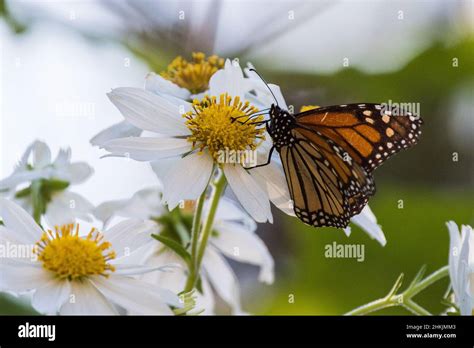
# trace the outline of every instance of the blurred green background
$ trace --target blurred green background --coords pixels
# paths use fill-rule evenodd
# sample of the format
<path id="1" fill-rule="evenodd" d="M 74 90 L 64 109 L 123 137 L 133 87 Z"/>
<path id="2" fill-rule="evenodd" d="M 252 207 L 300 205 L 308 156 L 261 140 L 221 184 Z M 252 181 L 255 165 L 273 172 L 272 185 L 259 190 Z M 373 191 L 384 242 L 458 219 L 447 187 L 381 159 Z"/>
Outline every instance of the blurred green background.
<path id="1" fill-rule="evenodd" d="M 91 48 L 113 44 L 120 46 L 153 71 L 160 72 L 178 53 L 188 58 L 193 50 L 219 54 L 224 57 L 239 57 L 241 63 L 251 61 L 267 81 L 280 85 L 287 102 L 296 108 L 308 104 L 325 105 L 370 102 L 420 102 L 422 116 L 425 122 L 421 141 L 417 146 L 394 157 L 376 172 L 377 194 L 368 202 L 383 229 L 388 242 L 384 248 L 354 225 L 349 238 L 340 230 L 329 228 L 313 229 L 274 210 L 276 220 L 273 225 L 261 225 L 258 230 L 275 259 L 276 281 L 271 287 L 256 282 L 256 271 L 253 267 L 233 264 L 242 282 L 245 309 L 252 313 L 265 314 L 339 315 L 386 294 L 400 273 L 405 273 L 405 285 L 410 282 L 422 265 L 426 265 L 428 274 L 447 264 L 449 243 L 446 221 L 453 220 L 459 224 L 474 224 L 474 154 L 474 46 L 472 1 L 440 1 L 384 2 L 376 6 L 370 1 L 357 2 L 361 12 L 373 10 L 365 20 L 379 22 L 380 30 L 371 31 L 358 26 L 351 27 L 352 13 L 343 9 L 347 2 L 304 1 L 271 3 L 264 1 L 252 10 L 252 18 L 240 20 L 243 30 L 252 25 L 260 30 L 253 35 L 246 35 L 230 24 L 241 14 L 248 14 L 251 2 L 182 1 L 179 5 L 191 14 L 200 7 L 204 25 L 176 21 L 168 1 L 106 1 L 99 4 L 104 18 L 111 15 L 118 20 L 120 30 L 105 30 L 99 14 L 98 29 L 91 23 L 80 24 L 63 20 L 52 11 L 28 11 L 29 4 L 0 1 L 5 29 L 1 32 L 18 40 L 35 32 L 38 23 L 51 23 L 55 30 L 67 30 L 87 41 Z M 365 261 L 360 263 L 353 259 L 327 259 L 324 255 L 324 246 L 333 242 L 365 244 Z M 447 278 L 417 296 L 420 304 L 435 314 L 445 309 L 440 300 L 449 286 Z M 342 55 L 326 52 L 324 44 L 343 47 L 350 44 L 350 31 L 361 33 L 347 49 L 347 56 L 355 55 L 355 63 L 342 68 Z M 4 295 L 0 300 L 0 314 L 33 313 L 28 306 L 18 304 L 10 295 Z M 401 34 L 388 29 L 400 24 L 385 19 L 399 16 L 399 10 L 404 11 L 410 32 Z M 303 6 L 309 7 L 298 19 L 298 24 L 281 25 L 280 17 Z M 342 15 L 346 17 L 347 28 L 318 27 L 318 21 L 329 23 Z M 409 314 L 402 308 L 390 308 L 376 314 Z M 379 68 L 376 62 L 391 61 Z M 398 200 L 403 200 L 403 209 L 398 208 Z M 458 161 L 453 161 L 453 153 L 458 154 Z M 393 59 L 394 52 L 400 53 L 400 57 Z M 289 295 L 294 296 L 294 302 L 289 302 Z M 335 52 L 328 45 L 328 52 Z M 387 45 L 396 47 L 390 51 Z"/>

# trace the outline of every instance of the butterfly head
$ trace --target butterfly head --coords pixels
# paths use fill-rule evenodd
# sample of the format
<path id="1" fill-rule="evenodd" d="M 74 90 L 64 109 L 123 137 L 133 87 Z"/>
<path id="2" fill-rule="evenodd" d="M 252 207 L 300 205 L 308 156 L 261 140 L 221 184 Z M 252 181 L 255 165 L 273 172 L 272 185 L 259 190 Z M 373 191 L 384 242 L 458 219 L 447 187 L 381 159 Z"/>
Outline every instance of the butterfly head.
<path id="1" fill-rule="evenodd" d="M 269 115 L 271 120 L 275 120 L 279 118 L 283 111 L 278 105 L 274 104 L 272 104 L 270 108 L 270 110 Z"/>

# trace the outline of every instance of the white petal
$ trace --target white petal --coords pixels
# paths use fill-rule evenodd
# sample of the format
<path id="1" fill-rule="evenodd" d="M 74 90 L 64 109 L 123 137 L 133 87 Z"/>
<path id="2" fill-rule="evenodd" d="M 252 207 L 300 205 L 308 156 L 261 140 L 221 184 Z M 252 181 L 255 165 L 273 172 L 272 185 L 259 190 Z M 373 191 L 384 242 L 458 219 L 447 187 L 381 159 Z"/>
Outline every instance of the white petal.
<path id="1" fill-rule="evenodd" d="M 72 184 L 78 184 L 83 182 L 87 180 L 93 173 L 93 168 L 88 164 L 84 162 L 75 162 L 70 164 L 67 168 L 67 171 L 63 174 L 65 174 L 65 180 L 69 181 Z"/>
<path id="2" fill-rule="evenodd" d="M 10 246 L 14 245 L 22 252 L 18 252 L 16 255 L 11 253 L 8 255 L 3 255 L 4 258 L 0 257 L 0 264 L 6 260 L 12 259 L 17 260 L 33 260 L 37 258 L 37 256 L 34 251 L 35 244 L 32 244 L 30 240 L 22 235 L 12 230 L 0 225 L 0 245 L 7 251 Z"/>
<path id="3" fill-rule="evenodd" d="M 104 144 L 102 147 L 111 152 L 113 156 L 129 157 L 139 161 L 151 161 L 170 157 L 179 156 L 191 150 L 191 144 L 185 139 L 161 137 L 131 137 L 127 138 L 121 138 L 112 140 Z"/>
<path id="4" fill-rule="evenodd" d="M 471 250 L 474 250 L 474 234 L 473 229 L 471 226 L 467 225 L 462 225 L 461 228 L 461 235 L 464 236 L 465 242 L 466 243 L 470 243 L 470 246 Z M 470 252 L 472 253 L 469 253 L 469 264 L 471 268 L 471 272 L 474 273 L 474 252 Z M 467 237 L 468 233 L 470 236 L 470 238 Z M 473 294 L 474 296 L 474 291 Z"/>
<path id="5" fill-rule="evenodd" d="M 51 163 L 51 152 L 47 144 L 41 141 L 35 141 L 35 142 L 32 149 L 33 159 L 33 167 L 38 168 L 42 168 Z"/>
<path id="6" fill-rule="evenodd" d="M 189 109 L 189 103 L 183 100 L 179 105 L 170 101 L 163 97 L 142 89 L 136 88 L 116 88 L 107 95 L 121 112 L 125 119 L 138 128 L 155 132 L 160 134 L 173 135 L 185 135 L 189 134 L 189 130 L 186 126 L 183 118 L 182 113 Z"/>
<path id="7" fill-rule="evenodd" d="M 30 156 L 34 147 L 36 143 L 36 141 L 34 141 L 34 142 L 30 144 L 22 155 L 22 156 L 15 169 L 16 170 L 21 169 L 19 170 L 24 170 L 28 168 L 28 164 Z"/>
<path id="8" fill-rule="evenodd" d="M 245 212 L 241 208 L 237 203 L 225 197 L 223 197 L 220 202 L 216 214 L 215 222 L 222 221 L 230 221 L 239 222 L 243 224 L 248 230 L 253 232 L 256 228 L 256 224 L 254 220 Z"/>
<path id="9" fill-rule="evenodd" d="M 166 273 L 173 272 L 173 270 L 177 268 L 181 268 L 180 264 L 166 264 L 158 266 L 154 266 L 154 267 L 135 264 L 120 264 L 116 263 L 118 264 L 114 264 L 115 269 L 114 274 L 117 275 L 131 276 L 136 275 L 141 275 L 155 272 Z"/>
<path id="10" fill-rule="evenodd" d="M 165 288 L 175 293 L 179 293 L 183 290 L 187 278 L 185 270 L 186 266 L 183 260 L 175 253 L 168 248 L 164 247 L 160 242 L 160 246 L 154 245 L 153 248 L 153 253 L 147 260 L 146 264 L 150 267 L 157 267 L 169 264 L 179 264 L 183 267 L 173 268 L 168 271 L 162 272 L 150 272 L 143 275 L 142 280 L 152 284 L 155 284 L 163 288 Z"/>
<path id="11" fill-rule="evenodd" d="M 214 315 L 215 305 L 214 295 L 212 289 L 206 276 L 202 274 L 201 279 L 202 294 L 196 291 L 196 304 L 194 310 L 199 311 L 203 310 L 200 315 Z"/>
<path id="12" fill-rule="evenodd" d="M 166 211 L 165 207 L 161 204 L 162 190 L 161 188 L 154 187 L 144 189 L 137 192 L 129 199 L 120 200 L 105 202 L 101 204 L 94 209 L 94 215 L 101 220 L 107 225 L 109 221 L 113 216 L 117 216 L 131 218 L 135 218 L 145 220 L 149 219 L 154 216 L 160 216 Z"/>
<path id="13" fill-rule="evenodd" d="M 91 144 L 95 146 L 101 146 L 108 141 L 118 138 L 123 138 L 133 136 L 138 136 L 142 133 L 142 129 L 136 127 L 127 121 L 124 120 L 105 129 L 93 137 L 90 141 Z"/>
<path id="14" fill-rule="evenodd" d="M 226 60 L 224 69 L 219 70 L 213 74 L 209 82 L 209 94 L 213 96 L 218 96 L 225 93 L 233 97 L 239 96 L 243 100 L 246 92 L 248 92 L 251 88 L 251 87 L 246 79 L 244 79 L 242 70 L 239 65 L 235 62 L 231 63 L 230 60 Z"/>
<path id="15" fill-rule="evenodd" d="M 25 182 L 29 182 L 37 179 L 46 178 L 50 177 L 52 172 L 52 168 L 45 168 L 41 169 L 35 170 L 30 170 L 22 171 L 24 170 L 14 172 L 9 176 L 0 181 L 0 190 L 14 189 L 18 185 Z"/>
<path id="16" fill-rule="evenodd" d="M 368 205 L 366 205 L 361 212 L 361 213 L 351 218 L 351 221 L 357 225 L 361 228 L 366 231 L 369 236 L 377 240 L 382 246 L 386 246 L 386 239 L 382 230 L 377 223 L 375 216 Z M 350 233 L 345 232 L 348 236 Z"/>
<path id="17" fill-rule="evenodd" d="M 351 232 L 351 228 L 352 227 L 348 226 L 347 227 L 343 229 L 343 230 L 347 237 L 348 237 L 350 236 L 352 231 Z"/>
<path id="18" fill-rule="evenodd" d="M 71 150 L 68 146 L 68 148 L 62 149 L 59 150 L 58 154 L 53 163 L 54 166 L 57 167 L 65 167 L 69 165 L 71 157 Z"/>
<path id="19" fill-rule="evenodd" d="M 130 206 L 127 208 L 129 214 L 144 219 L 148 219 L 152 216 L 158 216 L 163 214 L 166 210 L 161 203 L 162 199 L 162 190 L 163 192 L 162 184 L 158 182 L 154 187 L 147 188 L 137 191 L 132 197 Z"/>
<path id="20" fill-rule="evenodd" d="M 261 187 L 268 192 L 269 198 L 275 206 L 282 210 L 285 213 L 292 216 L 295 216 L 288 187 L 282 166 L 279 163 L 271 162 L 267 165 L 262 167 L 255 168 L 249 171 L 250 175 L 255 178 Z"/>
<path id="21" fill-rule="evenodd" d="M 187 100 L 190 96 L 190 92 L 186 89 L 181 87 L 170 81 L 165 79 L 161 76 L 154 73 L 155 72 L 151 72 L 147 74 L 145 84 L 145 90 L 146 90 L 159 95 L 170 95 L 183 100 Z"/>
<path id="22" fill-rule="evenodd" d="M 453 287 L 457 290 L 460 279 L 458 279 L 458 273 L 459 255 L 461 251 L 461 239 L 459 231 L 457 224 L 453 221 L 449 221 L 445 224 L 447 225 L 450 237 L 449 264 L 449 271 L 451 280 Z"/>
<path id="23" fill-rule="evenodd" d="M 114 215 L 121 216 L 118 212 L 129 204 L 130 200 L 128 199 L 124 199 L 122 200 L 117 200 L 105 202 L 101 204 L 94 208 L 93 214 L 97 219 L 102 221 L 106 226 L 110 220 Z M 131 216 L 124 216 L 127 217 L 133 217 Z"/>
<path id="24" fill-rule="evenodd" d="M 167 303 L 177 307 L 181 307 L 178 296 L 170 292 L 148 283 L 131 278 L 120 276 L 111 275 L 107 280 L 100 277 L 93 277 L 93 282 L 102 293 L 108 298 L 125 309 L 132 311 L 139 314 L 146 314 L 150 315 L 157 314 L 166 314 L 171 315 L 173 311 L 165 304 Z"/>
<path id="25" fill-rule="evenodd" d="M 48 204 L 45 217 L 49 226 L 61 225 L 75 222 L 76 218 L 79 218 L 87 221 L 91 221 L 90 216 L 94 207 L 87 199 L 76 193 L 69 191 L 63 191 L 52 196 L 52 201 Z"/>
<path id="26" fill-rule="evenodd" d="M 284 99 L 280 89 L 277 85 L 273 84 L 268 84 L 268 88 L 262 78 L 254 71 L 249 70 L 255 67 L 250 63 L 247 64 L 248 67 L 244 69 L 245 73 L 248 77 L 253 89 L 257 92 L 257 99 L 261 107 L 268 107 L 272 104 L 276 103 L 285 110 L 288 110 L 288 107 Z M 275 99 L 272 94 L 269 90 L 269 87 L 275 96 Z"/>
<path id="27" fill-rule="evenodd" d="M 162 248 L 155 245 L 153 254 L 147 259 L 147 265 L 151 267 L 155 267 L 168 264 L 181 264 L 182 268 L 174 268 L 166 272 L 151 272 L 143 275 L 142 280 L 152 284 L 155 284 L 172 291 L 177 294 L 183 290 L 187 278 L 185 270 L 186 266 L 183 260 L 172 251 L 168 249 L 160 249 Z M 209 315 L 214 314 L 214 294 L 204 273 L 201 277 L 201 282 L 203 294 L 196 292 L 196 305 L 193 311 L 198 311 L 205 310 L 200 314 Z"/>
<path id="28" fill-rule="evenodd" d="M 163 201 L 168 204 L 169 209 L 175 208 L 181 200 L 195 200 L 200 196 L 206 187 L 212 173 L 213 165 L 213 159 L 206 153 L 193 153 L 175 161 L 172 165 L 166 166 L 165 171 L 158 169 L 160 179 L 163 185 Z M 152 165 L 155 167 L 160 166 L 159 162 Z"/>
<path id="29" fill-rule="evenodd" d="M 288 107 L 284 98 L 281 92 L 281 90 L 279 86 L 273 84 L 269 84 L 269 86 L 275 96 L 278 106 L 284 110 L 288 110 Z"/>
<path id="30" fill-rule="evenodd" d="M 3 220 L 4 224 L 8 229 L 12 230 L 21 235 L 21 240 L 23 240 L 29 244 L 34 244 L 40 239 L 43 232 L 38 225 L 29 214 L 16 204 L 10 201 L 0 197 L 0 216 Z"/>
<path id="31" fill-rule="evenodd" d="M 260 270 L 259 280 L 268 284 L 273 283 L 274 277 L 274 261 L 268 249 L 262 240 L 254 233 L 249 231 L 239 224 L 228 222 L 221 222 L 214 227 L 220 234 L 216 237 L 212 238 L 211 242 L 228 257 L 241 262 L 244 262 L 259 266 Z"/>
<path id="32" fill-rule="evenodd" d="M 241 310 L 239 285 L 236 277 L 233 271 L 225 259 L 210 245 L 207 249 L 203 258 L 203 267 L 208 277 L 214 288 L 223 300 L 231 307 L 234 312 L 240 312 Z"/>
<path id="33" fill-rule="evenodd" d="M 249 174 L 240 166 L 226 164 L 224 167 L 224 173 L 229 184 L 232 190 L 246 211 L 258 222 L 273 221 L 268 195 L 266 191 L 262 190 L 253 177 Z"/>
<path id="34" fill-rule="evenodd" d="M 76 281 L 70 282 L 71 289 L 69 298 L 61 308 L 59 313 L 62 315 L 114 315 L 118 314 L 116 310 L 113 306 L 104 296 L 101 292 L 100 293 L 88 279 L 81 282 Z"/>
<path id="35" fill-rule="evenodd" d="M 6 265 L 2 263 L 0 269 L 0 289 L 5 290 L 18 291 L 20 292 L 39 288 L 49 282 L 52 278 L 52 274 L 44 269 L 39 263 L 28 265 L 23 264 L 25 263 L 17 263 L 17 266 L 13 266 L 12 264 Z"/>
<path id="36" fill-rule="evenodd" d="M 151 167 L 154 172 L 162 185 L 163 187 L 163 178 L 165 178 L 166 177 L 168 172 L 181 160 L 181 157 L 172 157 L 170 158 L 162 159 L 150 162 Z"/>
<path id="37" fill-rule="evenodd" d="M 134 219 L 127 219 L 129 220 L 122 221 L 109 229 L 103 232 L 104 239 L 112 244 L 112 249 L 116 252 L 117 258 L 119 258 L 126 254 L 130 253 L 153 240 L 149 237 L 152 233 L 156 233 L 157 229 L 157 225 L 151 221 L 145 221 Z"/>
<path id="38" fill-rule="evenodd" d="M 69 281 L 65 280 L 59 280 L 52 278 L 48 283 L 41 287 L 37 289 L 33 295 L 32 300 L 32 305 L 38 312 L 48 314 L 54 314 L 59 311 L 60 307 L 68 300 L 71 289 Z"/>
<path id="39" fill-rule="evenodd" d="M 461 315 L 472 315 L 473 308 L 473 304 L 472 299 L 470 293 L 470 284 L 469 255 L 471 252 L 470 247 L 470 237 L 471 231 L 466 229 L 459 257 L 458 272 L 458 281 L 459 281 L 457 294 L 455 293 L 458 303 L 460 309 Z"/>

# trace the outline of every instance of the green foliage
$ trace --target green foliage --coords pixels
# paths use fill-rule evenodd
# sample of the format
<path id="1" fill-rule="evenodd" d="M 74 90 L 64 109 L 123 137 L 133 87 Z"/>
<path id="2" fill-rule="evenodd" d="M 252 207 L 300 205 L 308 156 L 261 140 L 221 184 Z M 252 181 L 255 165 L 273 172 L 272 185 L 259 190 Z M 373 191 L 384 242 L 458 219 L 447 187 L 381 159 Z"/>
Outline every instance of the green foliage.
<path id="1" fill-rule="evenodd" d="M 191 256 L 183 246 L 172 239 L 161 235 L 155 234 L 153 234 L 152 237 L 162 243 L 169 248 L 179 255 L 189 266 L 191 262 Z"/>
<path id="2" fill-rule="evenodd" d="M 13 32 L 17 34 L 21 34 L 27 30 L 27 26 L 19 21 L 11 15 L 11 14 L 6 3 L 6 0 L 0 0 L 0 17 L 3 17 L 5 21 L 9 26 Z"/>
<path id="3" fill-rule="evenodd" d="M 65 190 L 69 186 L 69 182 L 61 180 L 55 179 L 40 179 L 32 182 L 31 185 L 15 193 L 15 198 L 23 198 L 27 199 L 29 197 L 31 198 L 33 209 L 33 216 L 35 220 L 39 223 L 41 219 L 41 216 L 45 214 L 47 209 L 47 205 L 51 202 L 53 194 Z"/>
<path id="4" fill-rule="evenodd" d="M 352 225 L 352 235 L 348 237 L 340 230 L 329 228 L 316 229 L 306 226 L 293 218 L 285 217 L 285 231 L 289 240 L 291 259 L 277 264 L 276 268 L 281 272 L 276 278 L 276 293 L 272 294 L 270 289 L 261 289 L 271 293 L 254 295 L 257 298 L 270 299 L 253 305 L 255 310 L 267 314 L 343 314 L 363 304 L 384 296 L 398 275 L 403 272 L 407 279 L 419 279 L 419 270 L 422 265 L 426 265 L 426 275 L 448 264 L 449 238 L 446 222 L 452 220 L 459 224 L 474 224 L 472 205 L 473 191 L 451 191 L 419 189 L 379 185 L 379 192 L 369 203 L 383 229 L 388 241 L 385 247 L 381 246 L 358 227 Z M 365 262 L 358 262 L 354 259 L 326 259 L 324 253 L 324 246 L 335 241 L 342 244 L 365 244 Z M 433 313 L 444 311 L 443 298 L 448 286 L 447 277 L 424 291 L 420 297 L 415 297 L 418 303 Z M 407 314 L 405 309 L 394 307 L 374 314 Z M 404 209 L 398 209 L 399 199 L 403 199 Z M 294 303 L 288 303 L 289 294 L 294 295 Z"/>

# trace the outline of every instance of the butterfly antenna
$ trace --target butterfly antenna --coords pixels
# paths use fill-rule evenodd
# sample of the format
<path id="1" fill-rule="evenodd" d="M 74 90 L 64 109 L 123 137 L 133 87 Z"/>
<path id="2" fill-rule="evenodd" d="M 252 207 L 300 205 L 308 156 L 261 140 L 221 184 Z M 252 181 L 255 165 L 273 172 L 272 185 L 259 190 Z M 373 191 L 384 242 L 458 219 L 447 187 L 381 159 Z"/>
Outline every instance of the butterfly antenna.
<path id="1" fill-rule="evenodd" d="M 254 68 L 250 68 L 249 71 L 251 71 L 255 72 L 266 86 L 272 95 L 275 101 L 277 106 L 279 106 L 278 101 L 273 92 L 266 81 L 263 78 Z"/>

